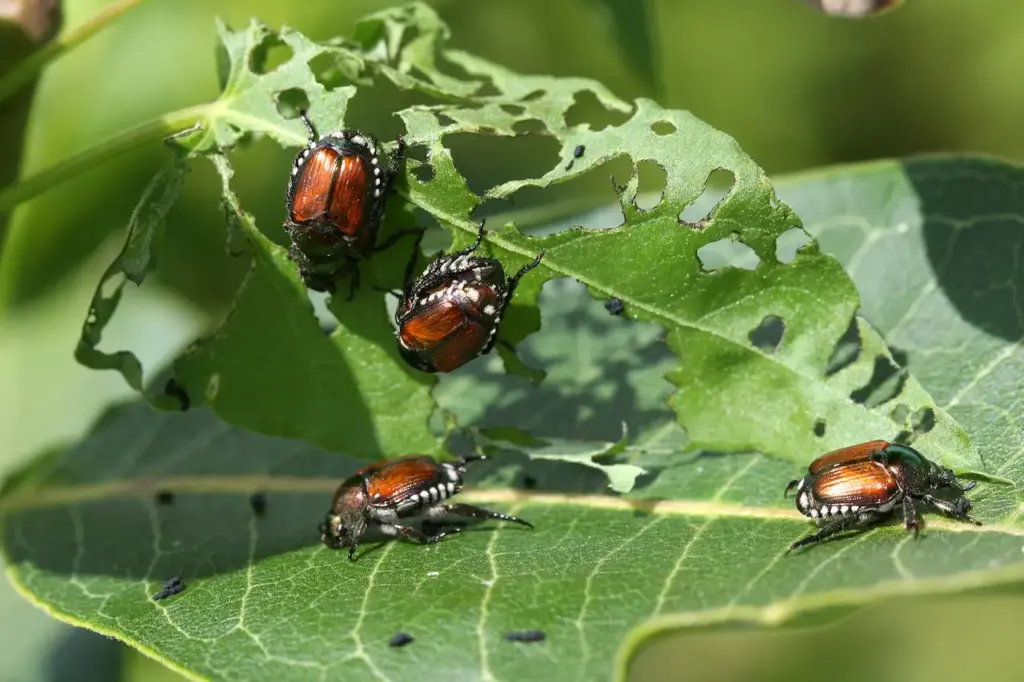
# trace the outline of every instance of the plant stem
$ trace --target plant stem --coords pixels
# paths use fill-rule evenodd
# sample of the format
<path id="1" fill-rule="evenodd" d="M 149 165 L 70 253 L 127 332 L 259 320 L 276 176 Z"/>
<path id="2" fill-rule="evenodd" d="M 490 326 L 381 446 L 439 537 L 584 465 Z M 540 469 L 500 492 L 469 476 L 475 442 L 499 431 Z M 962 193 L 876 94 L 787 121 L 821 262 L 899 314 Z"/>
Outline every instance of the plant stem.
<path id="1" fill-rule="evenodd" d="M 15 66 L 0 78 L 0 102 L 2 102 L 30 82 L 42 68 L 68 50 L 85 41 L 122 15 L 139 5 L 144 0 L 121 0 L 112 4 L 79 26 L 64 33 Z"/>
<path id="2" fill-rule="evenodd" d="M 147 142 L 159 140 L 183 128 L 191 126 L 208 113 L 211 105 L 204 104 L 172 112 L 142 124 L 65 160 L 47 169 L 0 190 L 0 215 L 9 212 L 19 204 L 48 190 L 90 169 L 100 163 L 110 160 Z"/>

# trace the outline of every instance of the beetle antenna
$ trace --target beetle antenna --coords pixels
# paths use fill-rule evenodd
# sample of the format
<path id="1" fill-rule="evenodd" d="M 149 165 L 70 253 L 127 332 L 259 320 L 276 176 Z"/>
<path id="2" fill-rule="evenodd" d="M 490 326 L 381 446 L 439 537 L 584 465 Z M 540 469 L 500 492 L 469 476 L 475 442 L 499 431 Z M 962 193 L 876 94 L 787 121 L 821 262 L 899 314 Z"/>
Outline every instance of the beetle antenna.
<path id="1" fill-rule="evenodd" d="M 474 453 L 468 455 L 460 456 L 457 460 L 457 464 L 459 468 L 464 468 L 469 463 L 476 461 L 487 460 L 487 455 L 480 453 Z"/>
<path id="2" fill-rule="evenodd" d="M 799 480 L 791 480 L 788 484 L 784 492 L 784 498 L 787 497 L 790 492 L 799 484 Z"/>
<path id="3" fill-rule="evenodd" d="M 962 491 L 966 492 L 971 490 L 976 487 L 977 481 L 972 480 L 968 481 L 966 485 L 960 485 Z"/>
<path id="4" fill-rule="evenodd" d="M 318 137 L 316 130 L 314 126 L 308 117 L 305 109 L 301 109 L 299 112 L 299 116 L 305 125 L 309 133 L 309 143 L 314 143 Z"/>

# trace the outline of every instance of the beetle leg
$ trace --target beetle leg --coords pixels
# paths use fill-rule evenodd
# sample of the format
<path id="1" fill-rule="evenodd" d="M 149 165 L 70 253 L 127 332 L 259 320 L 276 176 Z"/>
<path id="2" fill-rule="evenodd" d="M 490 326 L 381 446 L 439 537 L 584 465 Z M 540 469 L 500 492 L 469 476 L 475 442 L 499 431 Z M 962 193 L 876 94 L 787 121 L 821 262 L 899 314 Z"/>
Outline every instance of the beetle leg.
<path id="1" fill-rule="evenodd" d="M 983 525 L 970 517 L 968 513 L 971 508 L 971 502 L 964 497 L 959 497 L 951 502 L 926 493 L 920 496 L 922 500 L 955 518 L 967 521 L 976 525 Z"/>
<path id="2" fill-rule="evenodd" d="M 307 116 L 306 110 L 299 110 L 299 116 L 307 128 L 309 135 L 308 140 L 308 144 L 313 145 L 317 140 L 318 136 L 314 126 Z"/>
<path id="3" fill-rule="evenodd" d="M 381 528 L 385 533 L 397 535 L 413 542 L 421 544 L 432 544 L 438 542 L 447 536 L 455 534 L 464 529 L 461 527 L 453 527 L 448 530 L 439 531 L 432 535 L 427 535 L 416 529 L 411 527 L 398 524 L 381 525 Z"/>
<path id="4" fill-rule="evenodd" d="M 915 537 L 917 537 L 921 528 L 921 524 L 918 518 L 916 507 L 912 498 L 907 494 L 903 499 L 903 508 L 905 520 L 905 527 L 908 532 L 913 531 Z"/>
<path id="5" fill-rule="evenodd" d="M 396 137 L 396 150 L 392 157 L 390 166 L 388 170 L 388 179 L 385 191 L 389 190 L 400 169 L 405 159 L 406 144 L 403 136 Z"/>
<path id="6" fill-rule="evenodd" d="M 508 279 L 506 287 L 507 289 L 506 300 L 510 300 L 517 286 L 520 279 L 531 270 L 539 265 L 544 255 L 544 251 L 541 251 L 532 262 L 525 265 L 512 277 Z"/>
<path id="7" fill-rule="evenodd" d="M 526 526 L 530 528 L 534 528 L 533 524 L 520 518 L 496 512 L 468 504 L 456 503 L 455 504 L 445 505 L 447 512 L 458 515 L 463 516 L 482 519 L 493 519 L 514 522 Z"/>
<path id="8" fill-rule="evenodd" d="M 866 526 L 880 519 L 882 515 L 873 511 L 864 511 L 855 516 L 848 516 L 838 519 L 822 528 L 818 532 L 803 538 L 791 544 L 787 550 L 786 554 L 799 547 L 820 542 L 842 531 L 859 526 Z"/>
<path id="9" fill-rule="evenodd" d="M 425 233 L 426 229 L 424 228 L 403 228 L 395 231 L 381 244 L 373 248 L 372 252 L 382 251 L 392 246 L 403 237 L 410 235 L 421 235 Z"/>
<path id="10" fill-rule="evenodd" d="M 856 521 L 854 518 L 842 518 L 825 526 L 817 532 L 792 543 L 787 550 L 786 554 L 797 548 L 807 545 L 816 544 L 834 535 L 855 525 Z"/>

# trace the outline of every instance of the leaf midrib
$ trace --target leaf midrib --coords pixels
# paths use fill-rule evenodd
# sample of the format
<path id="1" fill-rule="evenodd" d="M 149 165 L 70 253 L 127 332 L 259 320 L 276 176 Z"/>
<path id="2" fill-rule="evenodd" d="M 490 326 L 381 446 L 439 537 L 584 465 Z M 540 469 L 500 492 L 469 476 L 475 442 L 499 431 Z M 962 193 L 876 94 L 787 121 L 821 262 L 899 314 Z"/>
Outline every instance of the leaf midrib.
<path id="1" fill-rule="evenodd" d="M 107 482 L 17 489 L 0 501 L 0 519 L 15 512 L 33 509 L 50 508 L 115 499 L 151 497 L 159 490 L 171 490 L 176 494 L 201 494 L 312 493 L 330 495 L 337 489 L 338 480 L 319 477 L 291 477 L 260 475 L 234 476 L 188 476 L 130 479 Z M 562 506 L 706 518 L 726 517 L 799 522 L 810 521 L 794 509 L 750 506 L 713 500 L 682 499 L 678 500 L 622 498 L 610 495 L 586 495 L 529 491 L 505 488 L 465 488 L 459 496 L 463 500 L 482 503 L 527 504 Z M 1024 537 L 1024 528 L 1003 524 L 973 525 L 932 517 L 927 523 L 929 527 L 952 532 L 1000 533 Z"/>
<path id="2" fill-rule="evenodd" d="M 557 263 L 545 259 L 544 266 L 559 275 L 573 278 L 589 287 L 619 298 L 629 305 L 647 313 L 656 319 L 667 321 L 678 327 L 685 327 L 700 331 L 760 357 L 805 380 L 816 381 L 817 377 L 805 375 L 796 368 L 785 364 L 776 356 L 766 354 L 759 349 L 722 335 L 717 331 L 699 324 L 695 321 L 671 315 L 616 289 Z M 207 118 L 221 118 L 234 122 L 243 123 L 251 129 L 274 135 L 280 139 L 293 141 L 296 146 L 303 146 L 306 140 L 289 129 L 281 127 L 265 120 L 246 115 L 230 106 L 232 100 L 228 98 L 220 100 L 208 109 Z M 459 228 L 474 236 L 480 227 L 465 219 L 440 210 L 428 202 L 417 201 L 410 192 L 396 189 L 397 193 L 412 204 L 422 209 L 439 220 Z M 488 233 L 485 240 L 507 251 L 531 260 L 536 254 Z"/>

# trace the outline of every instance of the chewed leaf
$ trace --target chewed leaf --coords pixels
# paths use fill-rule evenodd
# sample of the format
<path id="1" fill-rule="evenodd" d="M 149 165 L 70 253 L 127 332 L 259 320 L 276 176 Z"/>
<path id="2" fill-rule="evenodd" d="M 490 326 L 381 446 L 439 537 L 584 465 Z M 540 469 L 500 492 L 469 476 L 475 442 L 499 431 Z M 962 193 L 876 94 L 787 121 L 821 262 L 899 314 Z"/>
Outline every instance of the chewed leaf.
<path id="1" fill-rule="evenodd" d="M 727 136 L 685 112 L 664 109 L 648 99 L 626 104 L 594 80 L 519 74 L 446 46 L 450 31 L 428 6 L 418 3 L 377 13 L 360 23 L 355 40 L 319 45 L 290 30 L 275 33 L 255 22 L 238 33 L 222 27 L 224 92 L 208 113 L 204 134 L 193 149 L 205 152 L 234 144 L 249 134 L 267 134 L 287 146 L 303 142 L 300 124 L 284 116 L 280 95 L 296 89 L 309 99 L 311 116 L 328 121 L 342 117 L 356 85 L 382 78 L 439 100 L 399 111 L 410 149 L 426 150 L 426 162 L 410 161 L 397 196 L 390 201 L 390 217 L 410 218 L 414 206 L 454 233 L 454 248 L 465 246 L 477 232 L 476 212 L 484 201 L 514 198 L 523 188 L 545 188 L 594 171 L 613 159 L 629 159 L 633 175 L 613 179 L 625 223 L 613 229 L 573 228 L 537 239 L 524 236 L 511 224 L 491 223 L 479 255 L 497 256 L 511 273 L 544 252 L 542 263 L 522 280 L 499 328 L 498 349 L 509 371 L 537 379 L 542 373 L 513 359 L 514 348 L 540 326 L 536 297 L 545 280 L 567 276 L 585 284 L 597 299 L 621 301 L 627 318 L 660 324 L 680 361 L 666 376 L 679 388 L 669 400 L 694 449 L 760 452 L 803 464 L 819 452 L 863 440 L 903 436 L 908 430 L 908 415 L 931 413 L 937 425 L 921 438 L 933 457 L 962 471 L 986 474 L 985 467 L 962 430 L 893 359 L 881 340 L 859 320 L 860 337 L 849 361 L 833 368 L 834 349 L 855 318 L 860 299 L 840 264 L 809 243 L 785 261 L 777 255 L 779 240 L 800 228 L 799 218 L 777 199 L 763 171 Z M 231 318 L 195 372 L 194 356 L 180 363 L 190 392 L 214 396 L 217 412 L 235 423 L 279 435 L 300 436 L 333 448 L 401 454 L 391 446 L 427 448 L 426 417 L 434 407 L 427 392 L 435 379 L 415 374 L 396 359 L 391 328 L 376 293 L 363 292 L 350 307 L 332 302 L 340 323 L 330 349 L 312 340 L 312 317 L 300 288 L 262 286 L 258 268 L 241 292 L 235 316 L 246 320 L 245 340 L 229 332 L 243 323 Z M 477 194 L 456 167 L 448 142 L 451 135 L 520 137 L 517 127 L 525 122 L 557 142 L 560 158 L 540 176 L 506 181 Z M 731 178 L 731 188 L 702 219 L 684 218 L 684 211 L 701 198 L 711 177 L 723 174 Z M 638 205 L 640 166 L 657 167 L 665 174 L 665 187 L 654 205 Z M 404 246 L 370 264 L 380 284 L 397 287 Z M 347 84 L 328 90 L 312 72 L 311 59 L 326 54 L 332 56 Z M 260 55 L 268 41 L 284 44 L 293 56 L 270 72 L 260 67 Z M 586 98 L 614 120 L 598 130 L 572 112 Z M 239 373 L 266 366 L 225 394 L 221 364 Z M 320 367 L 350 367 L 353 377 L 324 385 L 318 373 Z M 876 372 L 886 364 L 897 368 L 890 378 L 893 390 L 877 399 Z M 280 274 L 291 267 L 280 248 L 268 241 L 263 247 Z M 272 317 L 258 298 L 289 291 Z M 769 344 L 759 334 L 769 320 L 777 326 Z M 266 326 L 285 319 L 295 321 L 289 328 Z M 419 181 L 414 173 L 428 167 L 430 179 Z M 331 405 L 334 399 L 347 400 L 344 410 Z M 267 366 L 267 357 L 289 359 Z"/>
<path id="2" fill-rule="evenodd" d="M 780 192 L 804 214 L 808 231 L 849 268 L 863 299 L 865 315 L 885 334 L 888 343 L 939 404 L 934 418 L 926 411 L 904 410 L 909 428 L 928 433 L 923 439 L 952 437 L 931 435 L 942 430 L 948 413 L 964 425 L 991 476 L 1016 484 L 1018 498 L 1024 488 L 1024 439 L 1019 408 L 1007 407 L 1006 398 L 1017 394 L 1016 379 L 1024 368 L 1024 326 L 1019 293 L 1024 287 L 1024 275 L 1018 255 L 1024 241 L 1019 216 L 1024 215 L 1024 167 L 988 158 L 927 157 L 823 171 L 785 182 Z M 899 274 L 899 286 L 893 286 L 893 272 Z"/>
<path id="3" fill-rule="evenodd" d="M 872 438 L 895 438 L 906 425 L 891 414 L 896 401 L 915 411 L 936 406 L 914 380 L 908 377 L 897 394 L 870 409 L 851 394 L 869 382 L 876 356 L 889 357 L 884 345 L 866 328 L 862 341 L 870 345 L 838 372 L 828 373 L 829 358 L 859 306 L 856 291 L 838 262 L 808 244 L 788 263 L 776 256 L 778 238 L 799 225 L 799 218 L 777 200 L 763 172 L 742 152 L 732 139 L 683 112 L 665 110 L 642 99 L 628 122 L 596 133 L 583 128 L 558 133 L 565 154 L 582 144 L 588 152 L 567 172 L 560 163 L 541 178 L 511 182 L 489 190 L 492 197 L 507 197 L 526 185 L 546 186 L 624 153 L 635 161 L 654 159 L 668 174 L 663 199 L 653 208 L 644 211 L 635 206 L 636 174 L 621 192 L 626 225 L 606 230 L 576 228 L 543 238 L 526 238 L 510 226 L 489 231 L 487 247 L 517 268 L 542 250 L 545 255 L 540 267 L 520 284 L 515 303 L 530 305 L 546 277 L 570 276 L 587 285 L 595 296 L 623 300 L 630 318 L 658 322 L 668 330 L 668 342 L 683 360 L 668 377 L 681 388 L 671 400 L 695 448 L 731 451 L 753 450 L 806 463 L 817 452 Z M 489 107 L 458 111 L 449 106 L 437 109 L 456 122 L 441 125 L 432 113 L 421 109 L 403 112 L 412 139 L 428 141 L 435 175 L 430 183 L 412 187 L 411 200 L 447 223 L 471 231 L 476 227 L 464 218 L 476 201 L 458 174 L 443 139 L 446 135 L 489 127 L 501 132 L 501 123 Z M 983 465 L 962 431 L 946 414 L 936 411 L 946 437 L 933 436 L 935 457 L 964 471 L 984 472 Z M 721 168 L 732 172 L 734 186 L 699 226 L 686 223 L 678 216 L 702 194 L 707 177 Z M 757 260 L 753 268 L 723 267 L 707 273 L 701 263 L 702 250 L 725 243 L 742 244 Z M 784 324 L 783 336 L 769 351 L 752 343 L 751 334 L 770 316 Z M 517 314 L 514 304 L 502 336 L 513 344 L 538 327 L 537 318 Z M 815 434 L 815 424 L 824 419 L 830 427 L 821 435 Z M 536 113 L 557 118 L 558 107 Z M 523 103 L 528 117 L 532 106 L 546 101 Z"/>
<path id="4" fill-rule="evenodd" d="M 300 279 L 284 250 L 267 239 L 256 227 L 252 217 L 242 209 L 230 186 L 231 170 L 223 156 L 214 156 L 227 206 L 254 252 L 253 266 L 238 295 L 232 313 L 214 336 L 198 344 L 176 362 L 175 373 L 188 395 L 204 399 L 226 420 L 266 433 L 303 438 L 313 443 L 360 458 L 373 459 L 389 454 L 438 451 L 438 440 L 427 427 L 433 408 L 429 395 L 432 377 L 415 373 L 400 362 L 381 304 L 383 296 L 378 292 L 364 292 L 347 307 L 339 327 L 328 337 L 321 329 Z M 301 350 L 302 362 L 275 361 L 294 357 Z"/>
<path id="5" fill-rule="evenodd" d="M 178 197 L 189 166 L 183 157 L 176 157 L 151 180 L 132 214 L 126 232 L 126 241 L 120 253 L 106 271 L 96 289 L 75 353 L 76 359 L 88 368 L 105 370 L 116 369 L 135 390 L 143 390 L 143 370 L 138 358 L 129 351 L 104 352 L 98 349 L 105 328 L 113 316 L 128 280 L 138 286 L 155 266 L 156 242 L 168 212 Z"/>
<path id="6" fill-rule="evenodd" d="M 350 66 L 345 75 L 352 79 L 358 75 L 361 60 L 357 54 L 343 48 L 316 44 L 300 33 L 286 29 L 277 34 L 254 19 L 245 30 L 235 32 L 218 21 L 218 33 L 221 44 L 221 57 L 223 90 L 214 107 L 206 116 L 206 134 L 194 141 L 193 148 L 198 151 L 208 151 L 233 147 L 243 136 L 254 133 L 269 135 L 282 145 L 289 146 L 301 143 L 306 137 L 298 120 L 286 125 L 281 110 L 282 94 L 294 91 L 301 92 L 308 102 L 309 116 L 331 127 L 343 122 L 349 99 L 357 92 L 352 84 L 329 89 L 316 79 L 309 65 L 310 61 L 324 54 L 340 57 L 336 63 Z M 292 51 L 291 59 L 268 73 L 258 73 L 251 68 L 259 60 L 266 45 L 277 40 Z M 295 120 L 297 112 L 292 111 L 290 118 Z"/>
<path id="7" fill-rule="evenodd" d="M 598 443 L 560 439 L 531 440 L 525 441 L 519 439 L 507 440 L 500 431 L 496 432 L 483 431 L 479 436 L 485 436 L 489 442 L 481 445 L 499 446 L 521 452 L 531 459 L 574 463 L 593 468 L 602 472 L 608 477 L 608 486 L 617 493 L 627 493 L 632 490 L 638 477 L 648 473 L 645 468 L 631 464 L 605 461 L 625 451 L 629 443 L 627 426 L 623 423 L 623 437 L 616 443 Z"/>

